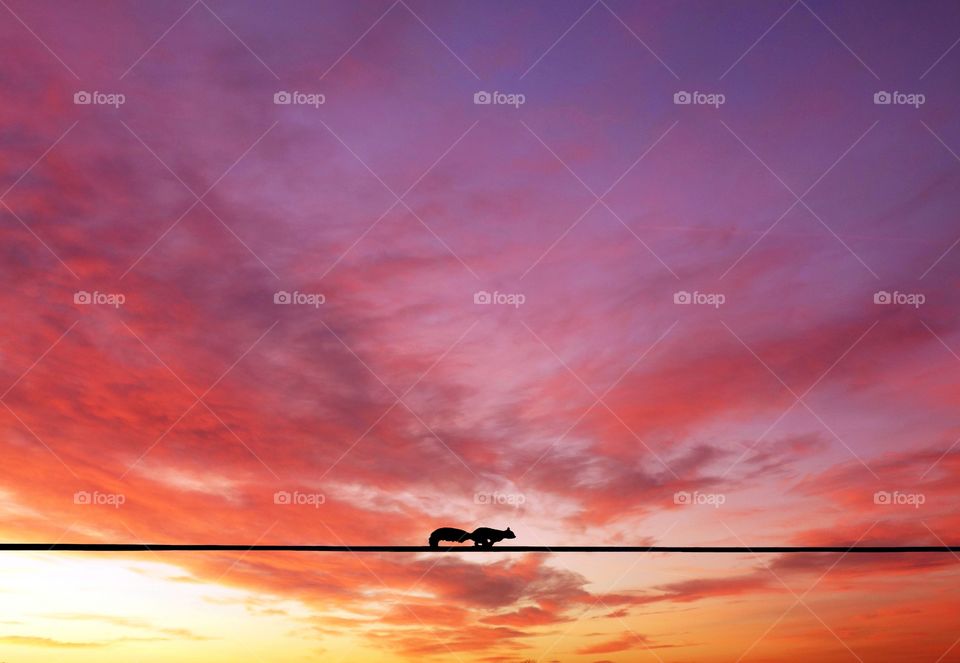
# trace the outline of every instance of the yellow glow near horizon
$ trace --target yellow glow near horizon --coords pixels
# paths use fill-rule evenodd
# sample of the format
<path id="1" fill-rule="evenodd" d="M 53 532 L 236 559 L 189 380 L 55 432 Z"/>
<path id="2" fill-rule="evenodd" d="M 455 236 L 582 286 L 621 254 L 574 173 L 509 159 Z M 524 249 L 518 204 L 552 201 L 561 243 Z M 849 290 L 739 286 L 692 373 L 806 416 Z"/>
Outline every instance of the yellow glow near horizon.
<path id="1" fill-rule="evenodd" d="M 351 634 L 335 637 L 312 632 L 306 619 L 314 614 L 299 602 L 253 593 L 209 582 L 186 578 L 181 568 L 161 562 L 109 559 L 33 553 L 4 555 L 4 572 L 0 580 L 0 658 L 20 663 L 45 662 L 52 660 L 89 663 L 114 660 L 147 663 L 155 661 L 302 661 L 322 654 L 333 661 L 344 659 L 358 645 Z M 364 652 L 364 660 L 379 660 L 377 652 Z"/>

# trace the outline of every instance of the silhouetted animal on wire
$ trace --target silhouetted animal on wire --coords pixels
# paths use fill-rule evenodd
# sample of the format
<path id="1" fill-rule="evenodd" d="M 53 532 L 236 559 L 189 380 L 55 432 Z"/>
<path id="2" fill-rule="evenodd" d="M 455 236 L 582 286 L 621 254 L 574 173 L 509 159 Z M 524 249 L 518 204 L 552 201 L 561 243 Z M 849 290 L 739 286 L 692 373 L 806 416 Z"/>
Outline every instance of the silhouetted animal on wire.
<path id="1" fill-rule="evenodd" d="M 429 538 L 429 546 L 438 548 L 440 541 L 447 541 L 459 543 L 463 543 L 471 539 L 476 547 L 490 547 L 495 543 L 503 540 L 516 538 L 514 533 L 508 527 L 505 531 L 486 527 L 480 527 L 471 532 L 457 528 L 443 527 L 434 531 Z"/>
<path id="2" fill-rule="evenodd" d="M 485 527 L 481 527 L 474 530 L 469 537 L 475 541 L 475 546 L 490 547 L 495 543 L 502 541 L 504 539 L 512 539 L 516 538 L 514 534 L 509 527 L 504 530 L 499 530 Z"/>

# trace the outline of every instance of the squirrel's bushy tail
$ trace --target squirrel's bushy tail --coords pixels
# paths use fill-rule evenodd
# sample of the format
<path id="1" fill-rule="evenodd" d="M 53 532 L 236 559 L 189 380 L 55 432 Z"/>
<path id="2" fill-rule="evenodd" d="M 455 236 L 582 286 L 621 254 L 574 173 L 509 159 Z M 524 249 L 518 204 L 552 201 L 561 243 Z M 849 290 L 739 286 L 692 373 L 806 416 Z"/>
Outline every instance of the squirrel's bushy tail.
<path id="1" fill-rule="evenodd" d="M 429 539 L 429 543 L 430 547 L 438 547 L 439 541 L 439 539 L 436 533 L 432 533 Z"/>

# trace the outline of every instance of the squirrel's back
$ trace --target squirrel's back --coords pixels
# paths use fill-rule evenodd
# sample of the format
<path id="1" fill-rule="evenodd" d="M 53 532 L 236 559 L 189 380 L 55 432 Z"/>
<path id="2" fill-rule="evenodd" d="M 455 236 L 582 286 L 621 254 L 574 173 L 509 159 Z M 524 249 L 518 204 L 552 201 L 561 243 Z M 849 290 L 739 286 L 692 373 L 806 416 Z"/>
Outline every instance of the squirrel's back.
<path id="1" fill-rule="evenodd" d="M 441 527 L 432 532 L 429 538 L 429 545 L 436 548 L 441 541 L 449 541 L 459 543 L 472 539 L 472 534 L 459 528 L 447 527 Z"/>

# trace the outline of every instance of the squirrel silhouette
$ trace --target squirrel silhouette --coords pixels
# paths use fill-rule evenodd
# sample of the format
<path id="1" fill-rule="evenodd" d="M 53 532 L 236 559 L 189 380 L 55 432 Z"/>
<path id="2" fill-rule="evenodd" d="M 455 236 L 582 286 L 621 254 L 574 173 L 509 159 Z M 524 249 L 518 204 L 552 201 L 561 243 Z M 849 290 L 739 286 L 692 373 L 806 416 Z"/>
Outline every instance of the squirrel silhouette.
<path id="1" fill-rule="evenodd" d="M 517 538 L 508 526 L 504 531 L 486 527 L 480 527 L 471 532 L 451 527 L 441 527 L 432 532 L 429 538 L 429 547 L 438 547 L 441 541 L 448 541 L 462 543 L 470 540 L 474 541 L 475 547 L 490 547 L 494 544 L 505 539 L 512 539 Z"/>

